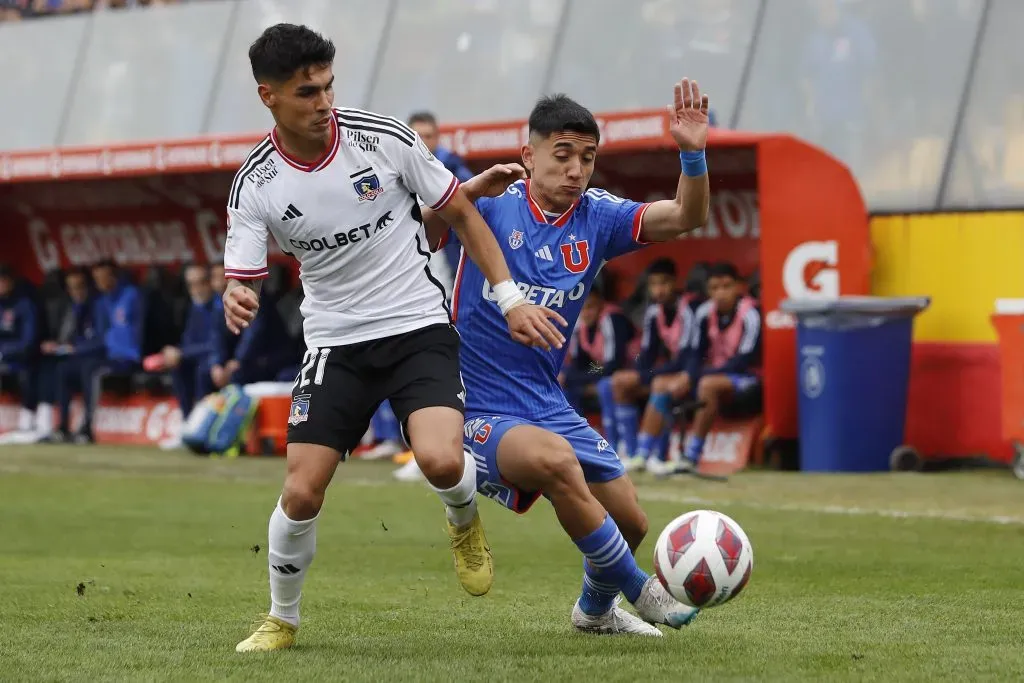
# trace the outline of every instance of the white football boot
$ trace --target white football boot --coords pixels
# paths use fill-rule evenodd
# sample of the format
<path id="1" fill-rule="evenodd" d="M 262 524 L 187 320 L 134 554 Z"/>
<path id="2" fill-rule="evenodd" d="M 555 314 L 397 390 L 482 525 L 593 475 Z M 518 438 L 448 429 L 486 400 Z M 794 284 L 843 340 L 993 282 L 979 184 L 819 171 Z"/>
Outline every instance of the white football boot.
<path id="1" fill-rule="evenodd" d="M 634 606 L 639 616 L 646 622 L 650 624 L 663 624 L 677 629 L 690 624 L 700 611 L 696 608 L 690 607 L 679 602 L 669 594 L 656 576 L 651 576 L 642 588 L 640 595 Z"/>
<path id="2" fill-rule="evenodd" d="M 376 460 L 390 458 L 404 450 L 401 444 L 396 441 L 387 440 L 381 442 L 372 448 L 364 452 L 360 455 L 360 459 L 367 460 Z"/>
<path id="3" fill-rule="evenodd" d="M 572 624 L 579 632 L 608 635 L 619 634 L 627 634 L 658 637 L 664 636 L 659 629 L 619 607 L 617 598 L 612 608 L 607 612 L 601 615 L 595 616 L 588 615 L 581 610 L 578 600 L 574 606 L 571 617 Z"/>
<path id="4" fill-rule="evenodd" d="M 656 477 L 663 477 L 667 476 L 673 472 L 674 468 L 673 464 L 662 460 L 656 457 L 647 458 L 645 465 L 646 472 Z"/>
<path id="5" fill-rule="evenodd" d="M 627 473 L 630 473 L 640 471 L 644 469 L 647 461 L 644 457 L 638 455 L 634 455 L 627 458 L 623 458 L 622 462 Z"/>
<path id="6" fill-rule="evenodd" d="M 414 458 L 410 458 L 406 464 L 397 469 L 392 472 L 393 477 L 399 481 L 406 482 L 412 482 L 425 481 L 425 477 Z"/>

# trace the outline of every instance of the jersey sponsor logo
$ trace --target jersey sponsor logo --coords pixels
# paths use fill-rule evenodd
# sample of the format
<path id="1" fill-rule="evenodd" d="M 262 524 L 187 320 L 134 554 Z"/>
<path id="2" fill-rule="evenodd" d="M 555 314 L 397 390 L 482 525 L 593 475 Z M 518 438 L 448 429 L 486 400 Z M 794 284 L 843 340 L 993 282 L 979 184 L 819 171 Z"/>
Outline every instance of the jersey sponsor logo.
<path id="1" fill-rule="evenodd" d="M 360 178 L 353 183 L 353 186 L 360 202 L 365 201 L 373 201 L 384 191 L 376 174 L 374 173 Z"/>
<path id="2" fill-rule="evenodd" d="M 274 159 L 270 158 L 267 162 L 255 168 L 246 175 L 246 179 L 254 183 L 256 188 L 260 188 L 272 181 L 278 174 L 278 170 Z"/>
<path id="3" fill-rule="evenodd" d="M 362 131 L 345 128 L 346 136 L 346 143 L 349 147 L 358 148 L 366 152 L 376 152 L 380 143 L 380 138 L 378 135 L 368 134 Z"/>
<path id="4" fill-rule="evenodd" d="M 524 241 L 523 239 L 524 235 L 522 231 L 518 230 L 513 230 L 508 239 L 508 243 L 513 250 L 519 249 L 522 245 Z"/>
<path id="5" fill-rule="evenodd" d="M 572 289 L 567 291 L 551 287 L 538 286 L 527 283 L 516 283 L 521 292 L 528 303 L 555 308 L 561 308 L 569 301 L 579 300 L 583 296 L 585 289 L 585 284 L 581 281 Z M 483 298 L 490 301 L 497 302 L 497 298 L 489 284 L 484 280 L 482 292 Z"/>
<path id="6" fill-rule="evenodd" d="M 311 240 L 289 239 L 289 244 L 297 250 L 318 252 L 326 250 L 332 250 L 360 242 L 389 227 L 395 221 L 390 210 L 372 223 L 368 223 L 346 230 L 340 231 L 331 235 L 315 238 Z"/>

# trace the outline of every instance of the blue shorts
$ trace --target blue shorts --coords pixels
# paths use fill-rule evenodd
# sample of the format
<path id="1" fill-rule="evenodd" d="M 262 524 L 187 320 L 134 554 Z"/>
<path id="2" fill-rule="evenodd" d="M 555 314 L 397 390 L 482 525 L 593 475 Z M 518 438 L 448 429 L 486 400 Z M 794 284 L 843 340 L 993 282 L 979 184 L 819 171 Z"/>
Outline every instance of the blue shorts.
<path id="1" fill-rule="evenodd" d="M 760 382 L 760 378 L 755 375 L 749 374 L 725 374 L 724 376 L 730 381 L 736 393 L 741 393 L 755 386 Z"/>
<path id="2" fill-rule="evenodd" d="M 552 417 L 537 421 L 504 415 L 483 415 L 467 416 L 465 422 L 464 447 L 474 455 L 477 471 L 477 491 L 519 514 L 525 513 L 541 495 L 541 491 L 526 491 L 518 488 L 502 477 L 497 465 L 497 452 L 500 441 L 511 428 L 521 425 L 532 425 L 562 436 L 571 444 L 588 482 L 599 483 L 613 480 L 625 475 L 625 469 L 611 445 L 570 407 Z"/>

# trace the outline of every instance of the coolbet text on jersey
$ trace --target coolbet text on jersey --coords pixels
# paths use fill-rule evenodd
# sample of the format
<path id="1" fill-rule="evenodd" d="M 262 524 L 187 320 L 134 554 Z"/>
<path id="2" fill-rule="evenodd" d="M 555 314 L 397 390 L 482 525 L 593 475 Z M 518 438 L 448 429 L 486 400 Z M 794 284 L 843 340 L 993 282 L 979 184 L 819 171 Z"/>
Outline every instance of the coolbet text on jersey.
<path id="1" fill-rule="evenodd" d="M 512 275 L 528 302 L 548 307 L 560 313 L 569 324 L 566 335 L 573 330 L 592 283 L 605 261 L 644 246 L 639 240 L 642 216 L 648 205 L 623 199 L 598 189 L 591 189 L 561 216 L 547 217 L 529 196 L 529 181 L 518 181 L 498 198 L 482 198 L 476 205 L 499 241 Z M 453 298 L 453 314 L 462 339 L 462 373 L 467 392 L 467 414 L 504 414 L 539 420 L 562 412 L 569 406 L 556 378 L 568 347 L 547 351 L 518 344 L 509 337 L 506 323 L 480 270 L 462 253 Z"/>

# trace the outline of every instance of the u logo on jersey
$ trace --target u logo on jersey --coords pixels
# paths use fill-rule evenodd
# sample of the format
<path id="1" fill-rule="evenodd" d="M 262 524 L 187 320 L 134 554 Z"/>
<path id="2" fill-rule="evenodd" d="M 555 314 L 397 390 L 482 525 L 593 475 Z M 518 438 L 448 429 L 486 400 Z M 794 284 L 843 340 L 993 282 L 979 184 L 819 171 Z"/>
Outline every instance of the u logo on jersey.
<path id="1" fill-rule="evenodd" d="M 521 247 L 523 243 L 523 239 L 524 235 L 522 231 L 518 230 L 513 230 L 508 239 L 508 242 L 511 248 L 515 250 Z"/>
<path id="2" fill-rule="evenodd" d="M 564 266 L 570 272 L 576 274 L 584 272 L 588 267 L 590 263 L 589 248 L 588 240 L 575 241 L 575 235 L 569 235 L 570 243 L 560 245 L 560 249 Z"/>

